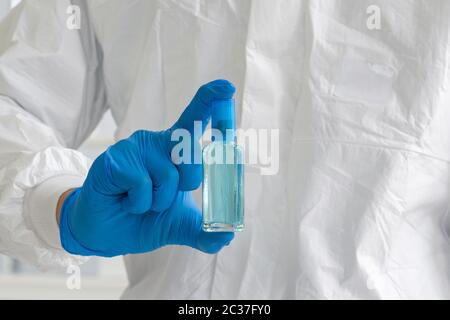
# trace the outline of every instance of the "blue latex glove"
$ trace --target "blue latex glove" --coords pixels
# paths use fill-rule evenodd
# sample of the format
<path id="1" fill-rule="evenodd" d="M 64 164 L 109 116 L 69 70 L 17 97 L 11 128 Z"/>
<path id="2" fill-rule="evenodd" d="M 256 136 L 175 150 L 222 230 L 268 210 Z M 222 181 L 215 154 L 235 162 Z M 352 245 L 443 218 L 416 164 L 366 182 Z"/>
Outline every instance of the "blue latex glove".
<path id="1" fill-rule="evenodd" d="M 183 164 L 175 166 L 171 159 L 171 152 L 176 143 L 171 141 L 171 135 L 174 129 L 186 129 L 194 136 L 194 121 L 202 121 L 204 131 L 210 118 L 210 101 L 217 99 L 229 99 L 235 94 L 235 87 L 226 80 L 219 80 L 202 86 L 179 120 L 171 129 L 160 132 L 138 131 L 126 140 L 118 142 L 95 160 L 83 186 L 70 194 L 64 201 L 60 215 L 60 228 L 61 242 L 65 250 L 73 254 L 82 255 L 92 255 L 108 257 L 149 252 L 167 245 L 182 245 L 191 247 L 207 253 L 216 253 L 232 241 L 234 233 L 205 233 L 201 227 L 202 221 L 201 212 L 194 203 L 190 191 L 198 188 L 202 181 L 202 164 Z"/>

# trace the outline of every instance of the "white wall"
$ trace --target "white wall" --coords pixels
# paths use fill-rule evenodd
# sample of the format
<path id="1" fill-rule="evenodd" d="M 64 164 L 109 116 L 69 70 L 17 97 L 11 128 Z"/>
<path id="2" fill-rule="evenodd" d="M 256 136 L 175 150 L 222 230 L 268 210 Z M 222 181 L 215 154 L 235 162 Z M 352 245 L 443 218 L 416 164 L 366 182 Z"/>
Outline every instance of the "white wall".
<path id="1" fill-rule="evenodd" d="M 10 0 L 0 0 L 0 20 L 9 10 L 11 5 Z"/>

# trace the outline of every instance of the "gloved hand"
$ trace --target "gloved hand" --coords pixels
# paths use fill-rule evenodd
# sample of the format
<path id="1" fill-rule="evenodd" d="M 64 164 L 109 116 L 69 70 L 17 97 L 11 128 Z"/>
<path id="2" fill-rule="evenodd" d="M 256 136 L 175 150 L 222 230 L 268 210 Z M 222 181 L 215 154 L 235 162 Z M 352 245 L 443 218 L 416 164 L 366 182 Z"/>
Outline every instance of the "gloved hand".
<path id="1" fill-rule="evenodd" d="M 194 121 L 201 121 L 204 131 L 210 119 L 210 101 L 217 99 L 228 99 L 234 95 L 235 89 L 232 84 L 224 80 L 218 80 L 201 87 L 193 100 L 173 127 L 168 130 L 160 132 L 138 131 L 128 139 L 118 142 L 95 160 L 83 186 L 70 194 L 64 201 L 60 214 L 60 228 L 61 242 L 66 251 L 79 255 L 92 255 L 108 257 L 149 252 L 167 245 L 185 245 L 207 253 L 216 253 L 232 241 L 234 233 L 205 233 L 201 227 L 202 221 L 201 212 L 194 203 L 190 191 L 197 189 L 202 181 L 202 165 L 193 163 L 174 165 L 171 158 L 171 150 L 178 142 L 171 141 L 172 132 L 177 129 L 184 129 L 191 133 L 192 143 L 200 143 L 194 140 Z M 192 153 L 200 148 L 191 147 Z"/>

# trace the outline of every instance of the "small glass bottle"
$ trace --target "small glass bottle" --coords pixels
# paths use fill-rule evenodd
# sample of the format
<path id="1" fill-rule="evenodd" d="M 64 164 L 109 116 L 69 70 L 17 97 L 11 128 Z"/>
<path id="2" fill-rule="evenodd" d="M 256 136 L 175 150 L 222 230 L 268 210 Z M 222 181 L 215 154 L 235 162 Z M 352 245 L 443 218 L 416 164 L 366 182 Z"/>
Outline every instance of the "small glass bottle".
<path id="1" fill-rule="evenodd" d="M 244 174 L 243 153 L 241 148 L 236 141 L 235 110 L 235 104 L 233 99 L 227 100 L 217 100 L 212 103 L 212 122 L 213 142 L 204 148 L 203 156 L 203 230 L 207 232 L 236 232 L 244 230 Z"/>

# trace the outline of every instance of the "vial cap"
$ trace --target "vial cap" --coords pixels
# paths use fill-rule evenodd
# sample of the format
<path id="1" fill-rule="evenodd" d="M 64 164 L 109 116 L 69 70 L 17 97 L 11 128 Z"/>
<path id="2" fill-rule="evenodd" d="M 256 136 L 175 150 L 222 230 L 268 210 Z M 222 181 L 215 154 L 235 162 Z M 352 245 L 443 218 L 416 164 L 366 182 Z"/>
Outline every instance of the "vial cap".
<path id="1" fill-rule="evenodd" d="M 235 116 L 235 99 L 227 99 L 225 100 L 216 100 L 212 102 L 212 111 L 211 116 L 212 124 L 212 128 L 220 131 L 222 135 L 222 140 L 230 142 L 235 140 L 236 123 Z"/>

